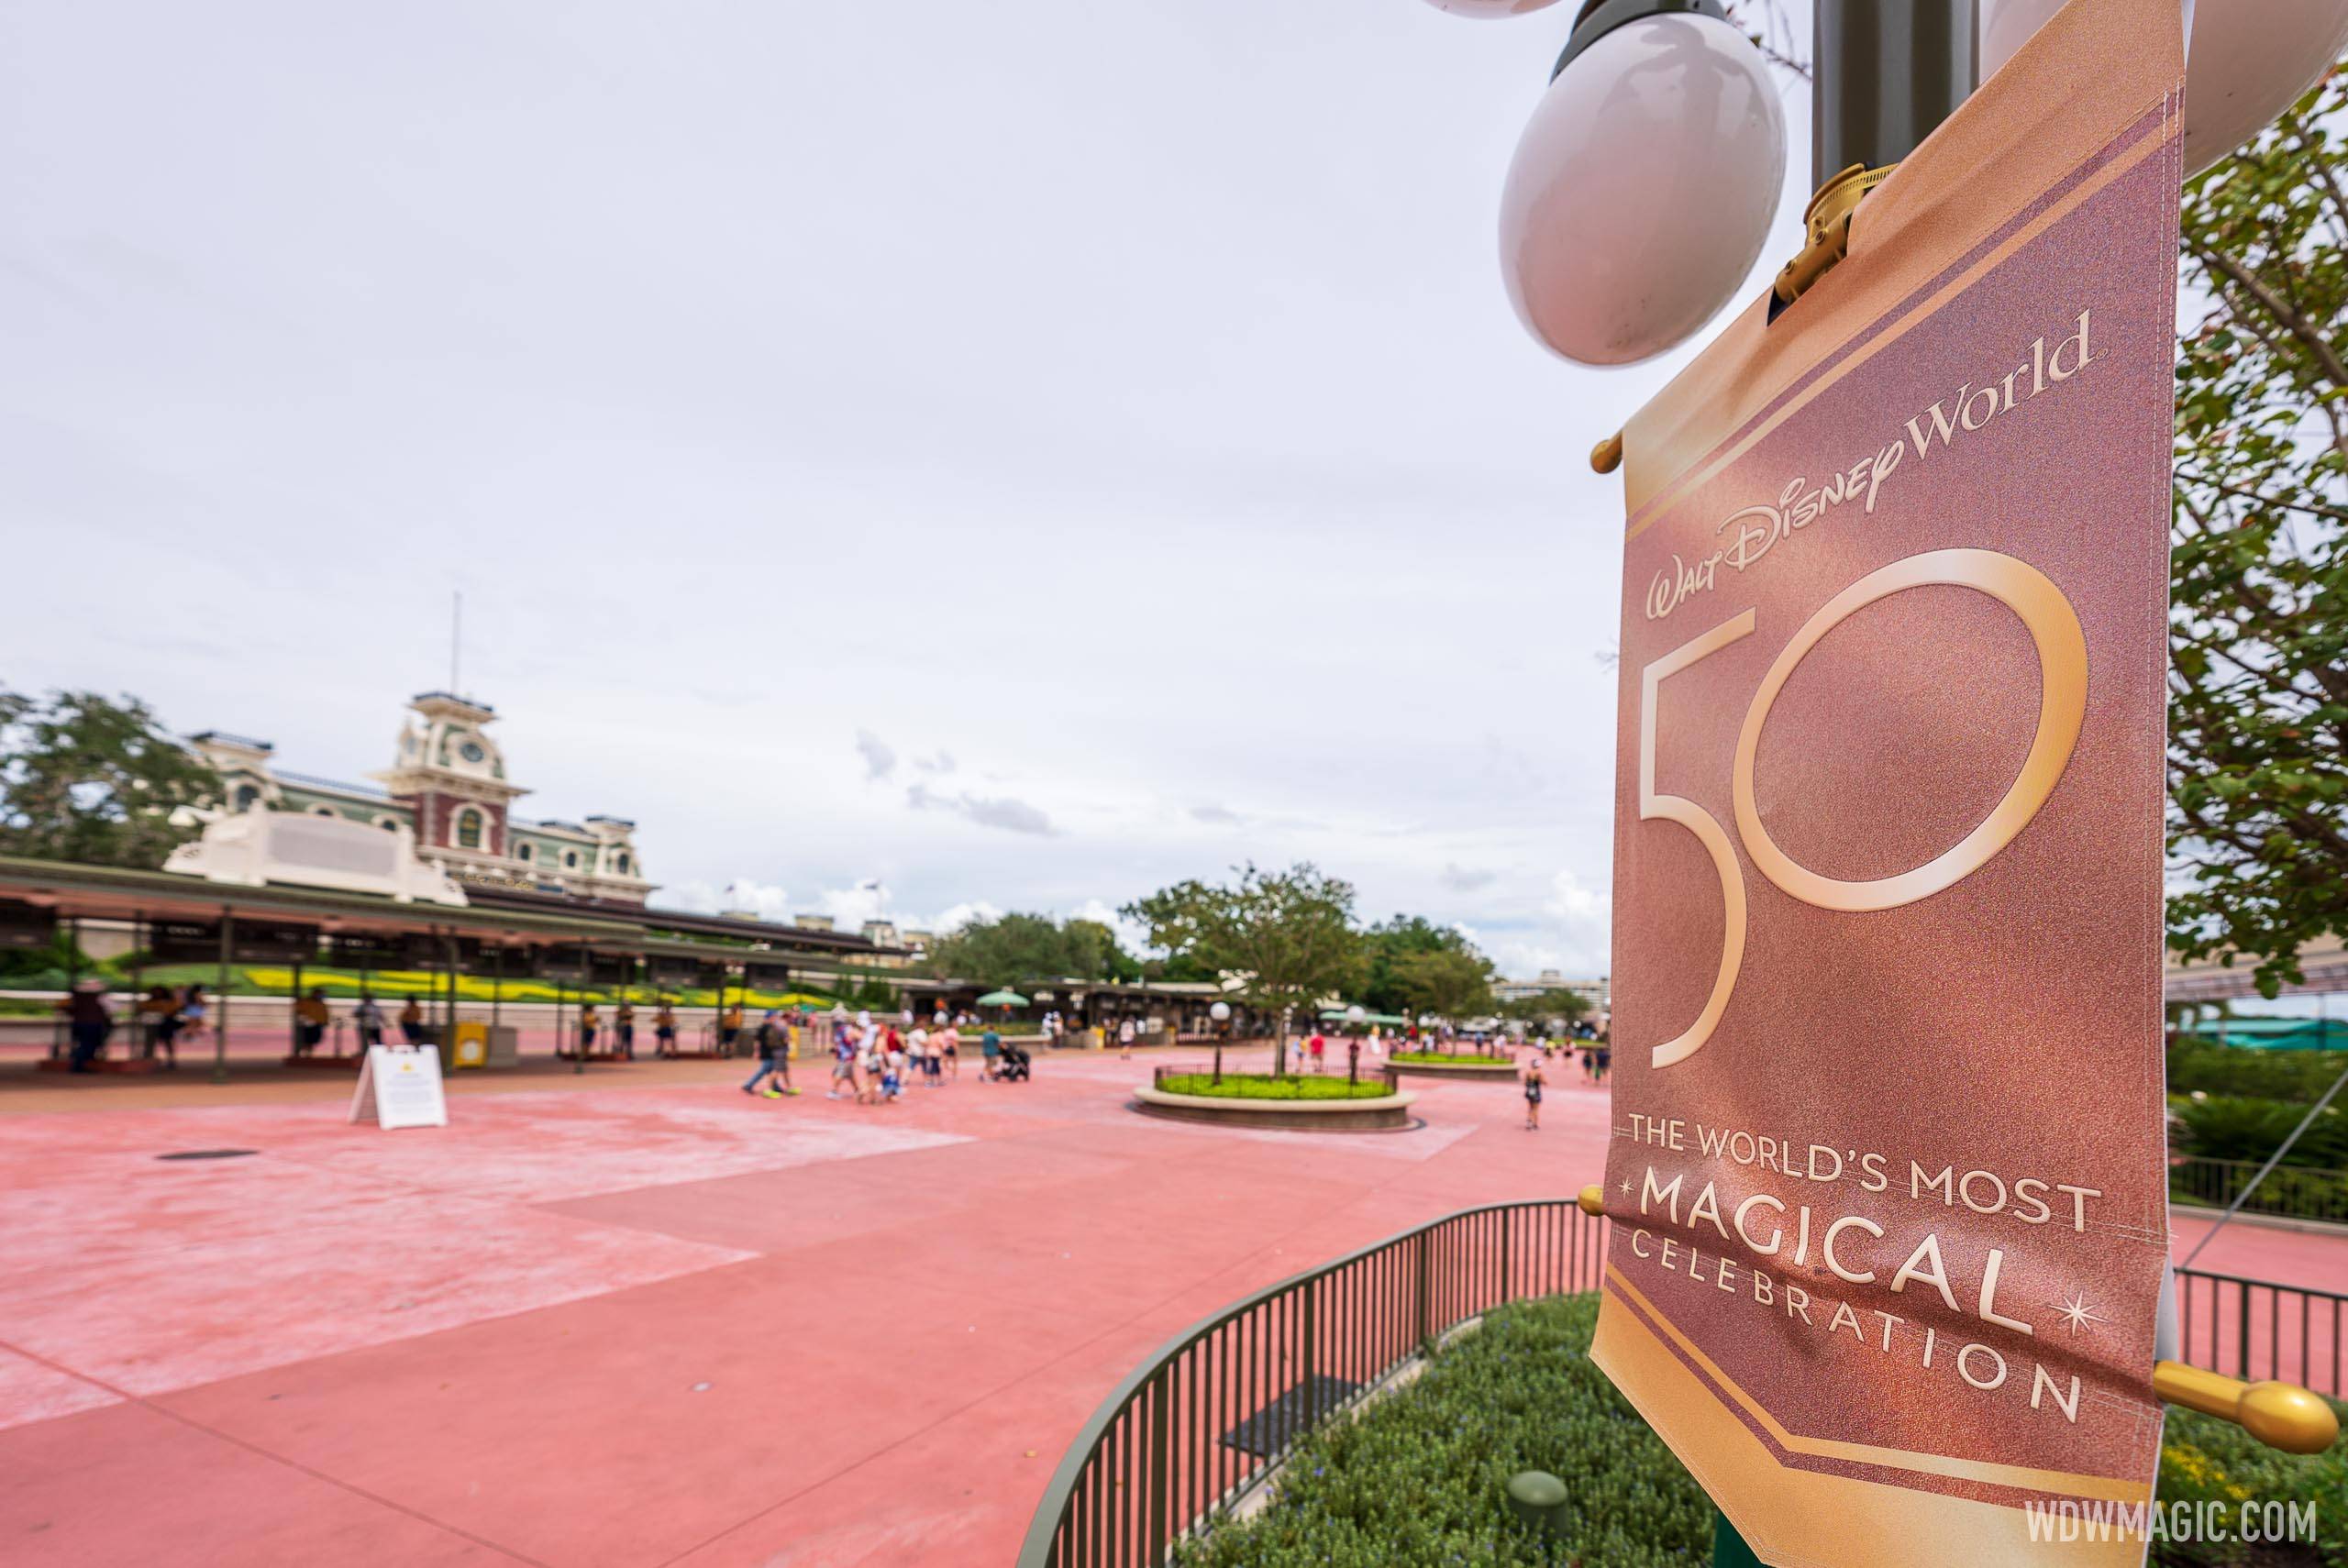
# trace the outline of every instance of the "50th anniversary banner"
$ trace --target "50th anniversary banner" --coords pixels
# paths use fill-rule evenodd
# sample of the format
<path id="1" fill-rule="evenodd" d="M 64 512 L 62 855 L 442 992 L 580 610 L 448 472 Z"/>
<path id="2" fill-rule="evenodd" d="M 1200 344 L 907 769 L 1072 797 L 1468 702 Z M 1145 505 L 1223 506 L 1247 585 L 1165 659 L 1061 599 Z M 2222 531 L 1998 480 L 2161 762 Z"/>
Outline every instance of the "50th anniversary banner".
<path id="1" fill-rule="evenodd" d="M 2032 1542 L 2025 1505 L 2149 1498 L 2162 1419 L 2149 1379 L 2167 1233 L 2160 977 L 2168 489 L 2182 50 L 2175 0 L 2075 0 L 1861 204 L 1849 257 L 1774 321 L 1756 304 L 1630 424 L 1618 765 L 1613 1034 L 1618 1066 L 1606 1209 L 1615 1220 L 1596 1356 L 1768 1562 L 1827 1567 L 2137 1561 L 2142 1541 Z"/>

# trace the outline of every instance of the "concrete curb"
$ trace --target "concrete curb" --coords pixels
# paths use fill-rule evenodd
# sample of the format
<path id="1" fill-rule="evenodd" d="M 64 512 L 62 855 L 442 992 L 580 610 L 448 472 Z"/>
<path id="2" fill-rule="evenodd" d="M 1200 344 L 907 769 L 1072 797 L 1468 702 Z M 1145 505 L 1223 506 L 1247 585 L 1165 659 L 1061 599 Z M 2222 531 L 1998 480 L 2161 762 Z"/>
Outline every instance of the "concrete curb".
<path id="1" fill-rule="evenodd" d="M 1410 1109 L 1418 1097 L 1406 1091 L 1372 1098 L 1324 1100 L 1272 1100 L 1172 1094 L 1147 1085 L 1136 1085 L 1133 1108 L 1141 1113 L 1184 1121 L 1259 1128 L 1312 1131 L 1362 1131 L 1400 1129 L 1411 1125 Z"/>

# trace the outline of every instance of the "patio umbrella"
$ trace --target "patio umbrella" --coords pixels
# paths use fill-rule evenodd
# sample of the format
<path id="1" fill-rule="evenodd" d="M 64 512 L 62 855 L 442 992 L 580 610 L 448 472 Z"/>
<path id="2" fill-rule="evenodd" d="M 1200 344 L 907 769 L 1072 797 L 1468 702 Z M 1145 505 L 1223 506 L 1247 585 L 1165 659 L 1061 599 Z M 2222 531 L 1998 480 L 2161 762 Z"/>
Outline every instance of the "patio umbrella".
<path id="1" fill-rule="evenodd" d="M 978 998 L 978 1005 L 1007 1008 L 1026 1005 L 1027 999 L 1014 992 L 1006 989 L 989 993 Z"/>

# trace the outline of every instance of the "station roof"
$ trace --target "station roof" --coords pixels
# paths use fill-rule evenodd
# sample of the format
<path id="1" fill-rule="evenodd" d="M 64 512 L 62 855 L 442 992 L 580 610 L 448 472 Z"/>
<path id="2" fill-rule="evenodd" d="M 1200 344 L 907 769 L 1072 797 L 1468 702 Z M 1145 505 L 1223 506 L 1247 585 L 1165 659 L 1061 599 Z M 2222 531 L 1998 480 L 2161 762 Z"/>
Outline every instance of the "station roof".
<path id="1" fill-rule="evenodd" d="M 637 929 L 615 921 L 398 900 L 385 896 L 281 885 L 257 887 L 212 881 L 175 873 L 0 856 L 0 899 L 52 907 L 61 915 L 100 919 L 216 919 L 221 914 L 318 924 L 327 931 L 413 931 L 440 929 L 469 935 L 501 935 L 525 941 L 592 943 L 627 939 Z"/>
<path id="2" fill-rule="evenodd" d="M 467 887 L 468 896 L 480 907 L 625 921 L 635 926 L 689 936 L 702 935 L 765 944 L 773 948 L 822 953 L 844 957 L 903 955 L 910 950 L 880 945 L 861 935 L 813 930 L 776 922 L 630 904 L 616 900 L 579 898 L 569 894 L 503 888 Z"/>
<path id="3" fill-rule="evenodd" d="M 206 880 L 175 873 L 0 856 L 0 900 L 50 908 L 62 917 L 101 920 L 180 920 L 210 922 L 223 917 L 316 925 L 327 933 L 438 932 L 515 944 L 583 945 L 616 953 L 694 959 L 706 962 L 780 965 L 806 958 L 809 943 L 760 949 L 739 939 L 719 943 L 656 933 L 671 930 L 670 911 L 638 911 L 650 918 L 620 919 L 618 904 L 576 913 L 537 909 L 480 899 L 465 906 L 401 901 L 385 896 L 275 884 L 259 887 Z M 780 937 L 809 934 L 758 922 L 720 922 Z M 876 952 L 860 938 L 836 938 L 826 944 Z"/>

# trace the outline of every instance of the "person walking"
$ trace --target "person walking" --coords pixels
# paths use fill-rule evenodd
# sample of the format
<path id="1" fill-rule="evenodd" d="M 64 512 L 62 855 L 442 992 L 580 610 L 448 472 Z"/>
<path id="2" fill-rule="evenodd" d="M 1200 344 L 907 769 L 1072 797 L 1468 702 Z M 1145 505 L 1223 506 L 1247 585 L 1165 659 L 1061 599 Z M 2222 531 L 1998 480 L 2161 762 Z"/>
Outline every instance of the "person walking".
<path id="1" fill-rule="evenodd" d="M 736 1053 L 739 1041 L 744 1020 L 743 1008 L 738 1001 L 727 1008 L 721 1015 L 718 1033 L 721 1054 L 730 1057 Z"/>
<path id="2" fill-rule="evenodd" d="M 791 1082 L 788 1054 L 788 1040 L 777 1010 L 769 1010 L 755 1032 L 759 1066 L 750 1078 L 741 1087 L 746 1095 L 758 1093 L 760 1081 L 771 1079 L 763 1092 L 767 1099 L 798 1095 Z"/>
<path id="3" fill-rule="evenodd" d="M 582 1000 L 578 1021 L 578 1050 L 582 1059 L 593 1055 L 596 1043 L 600 1022 L 596 1004 L 591 1000 Z"/>
<path id="4" fill-rule="evenodd" d="M 176 1032 L 176 1038 L 185 1039 L 193 1047 L 201 1041 L 208 1027 L 208 1009 L 201 985 L 191 983 L 183 992 L 178 1011 L 179 1028 Z M 171 1061 L 172 1069 L 177 1069 L 175 1051 Z"/>
<path id="5" fill-rule="evenodd" d="M 665 1057 L 676 1055 L 677 1021 L 671 1004 L 665 999 L 659 1004 L 655 1016 L 656 1056 Z"/>
<path id="6" fill-rule="evenodd" d="M 158 985 L 151 988 L 138 1009 L 145 1025 L 145 1036 L 141 1045 L 142 1055 L 151 1060 L 160 1047 L 167 1055 L 171 1066 L 176 1067 L 175 1039 L 179 1026 L 177 999 L 169 988 Z"/>
<path id="7" fill-rule="evenodd" d="M 417 999 L 412 996 L 406 999 L 399 1016 L 399 1023 L 404 1042 L 409 1046 L 423 1045 L 424 1015 Z"/>
<path id="8" fill-rule="evenodd" d="M 1317 1028 L 1309 1039 L 1308 1049 L 1313 1073 L 1318 1074 L 1324 1072 L 1324 1059 L 1326 1044 L 1325 1034 Z"/>
<path id="9" fill-rule="evenodd" d="M 93 1065 L 104 1053 L 114 1020 L 105 1002 L 102 981 L 93 978 L 77 981 L 71 992 L 56 1005 L 66 1017 L 71 1044 L 68 1070 L 73 1073 L 92 1073 L 99 1070 Z"/>
<path id="10" fill-rule="evenodd" d="M 852 1091 L 854 1088 L 854 1063 L 857 1050 L 852 1025 L 836 1016 L 833 1027 L 833 1047 L 834 1061 L 831 1075 L 831 1087 L 825 1098 L 836 1100 L 841 1099 L 844 1085 Z"/>
<path id="11" fill-rule="evenodd" d="M 371 992 L 363 990 L 354 1010 L 353 1018 L 359 1035 L 361 1053 L 382 1043 L 385 1023 L 382 1010 Z"/>
<path id="12" fill-rule="evenodd" d="M 315 988 L 295 1002 L 294 1010 L 296 1022 L 295 1040 L 295 1055 L 306 1057 L 313 1055 L 325 1037 L 331 1017 L 323 988 Z"/>
<path id="13" fill-rule="evenodd" d="M 1129 1060 L 1137 1032 L 1133 1018 L 1128 1016 L 1121 1021 L 1117 1034 L 1121 1051 L 1121 1060 Z"/>
<path id="14" fill-rule="evenodd" d="M 1526 1102 L 1526 1129 L 1538 1132 L 1539 1127 L 1539 1116 L 1543 1088 L 1543 1068 L 1541 1059 L 1536 1056 L 1528 1060 L 1523 1081 L 1523 1092 Z"/>
<path id="15" fill-rule="evenodd" d="M 990 1023 L 984 1030 L 981 1036 L 982 1067 L 981 1081 L 992 1080 L 998 1076 L 1002 1049 L 1002 1038 L 995 1027 Z"/>
<path id="16" fill-rule="evenodd" d="M 632 1001 L 624 998 L 615 1010 L 615 1037 L 621 1055 L 627 1060 L 634 1061 L 633 1050 L 636 1010 Z"/>
<path id="17" fill-rule="evenodd" d="M 880 1092 L 882 1063 L 886 1043 L 881 1032 L 873 1023 L 869 1010 L 858 1010 L 856 1031 L 858 1047 L 856 1060 L 855 1096 L 859 1104 L 878 1103 Z"/>
<path id="18" fill-rule="evenodd" d="M 948 1078 L 958 1081 L 958 1052 L 960 1034 L 958 1028 L 948 1027 L 936 1043 L 942 1057 L 945 1072 Z"/>

